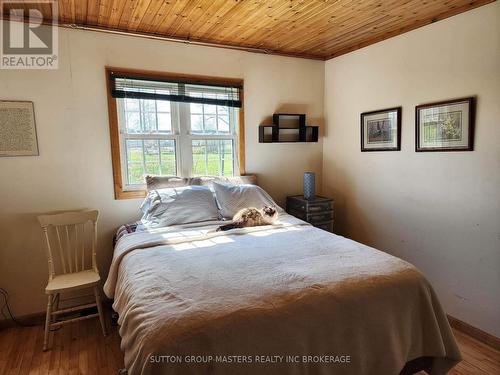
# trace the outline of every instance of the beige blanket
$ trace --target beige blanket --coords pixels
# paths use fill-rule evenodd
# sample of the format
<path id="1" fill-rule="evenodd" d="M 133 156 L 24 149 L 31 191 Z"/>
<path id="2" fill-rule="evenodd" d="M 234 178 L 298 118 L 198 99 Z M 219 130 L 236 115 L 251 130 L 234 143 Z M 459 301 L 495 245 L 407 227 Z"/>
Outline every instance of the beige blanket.
<path id="1" fill-rule="evenodd" d="M 350 240 L 312 227 L 288 215 L 282 215 L 278 225 L 235 230 L 228 232 L 214 232 L 214 225 L 195 228 L 169 228 L 126 235 L 117 244 L 105 290 L 108 296 L 115 299 L 113 307 L 119 314 L 121 344 L 129 374 L 282 374 L 397 375 L 407 362 L 421 356 L 434 357 L 429 374 L 444 374 L 460 360 L 460 354 L 444 313 L 430 285 L 415 267 L 397 258 Z"/>

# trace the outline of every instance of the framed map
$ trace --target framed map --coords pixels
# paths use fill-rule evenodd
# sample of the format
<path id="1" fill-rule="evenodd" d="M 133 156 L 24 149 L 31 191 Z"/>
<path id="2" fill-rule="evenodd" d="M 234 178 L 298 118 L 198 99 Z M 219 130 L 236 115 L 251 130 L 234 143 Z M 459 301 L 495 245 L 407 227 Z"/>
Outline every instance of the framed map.
<path id="1" fill-rule="evenodd" d="M 361 114 L 361 151 L 400 151 L 401 129 L 401 107 L 382 110 L 367 112 Z"/>
<path id="2" fill-rule="evenodd" d="M 0 156 L 35 156 L 39 154 L 38 149 L 36 129 L 35 125 L 34 108 L 33 102 L 25 101 L 0 101 Z"/>
<path id="3" fill-rule="evenodd" d="M 416 151 L 473 151 L 475 108 L 475 99 L 471 97 L 459 99 L 416 106 Z"/>

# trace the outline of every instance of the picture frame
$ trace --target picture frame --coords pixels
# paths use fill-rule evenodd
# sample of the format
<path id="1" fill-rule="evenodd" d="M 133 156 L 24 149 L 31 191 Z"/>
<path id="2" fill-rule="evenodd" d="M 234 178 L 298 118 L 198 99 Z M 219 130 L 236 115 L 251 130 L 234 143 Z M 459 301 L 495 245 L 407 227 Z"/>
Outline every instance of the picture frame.
<path id="1" fill-rule="evenodd" d="M 452 151 L 473 151 L 474 144 L 475 112 L 475 96 L 424 104 L 415 107 L 415 152 L 421 152 Z"/>
<path id="2" fill-rule="evenodd" d="M 34 103 L 30 101 L 0 100 L 0 157 L 29 156 L 38 156 L 39 152 L 36 128 L 34 108 Z"/>
<path id="3" fill-rule="evenodd" d="M 401 151 L 401 125 L 402 107 L 395 107 L 386 109 L 361 113 L 360 119 L 361 139 L 361 152 L 378 151 Z"/>

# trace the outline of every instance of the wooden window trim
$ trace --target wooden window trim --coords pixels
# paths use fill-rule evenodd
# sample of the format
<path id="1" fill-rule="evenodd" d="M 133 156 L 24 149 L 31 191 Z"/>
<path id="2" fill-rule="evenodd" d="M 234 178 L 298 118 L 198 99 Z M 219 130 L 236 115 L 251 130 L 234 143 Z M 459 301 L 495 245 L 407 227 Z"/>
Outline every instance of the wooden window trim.
<path id="1" fill-rule="evenodd" d="M 110 67 L 105 67 L 109 122 L 113 175 L 115 199 L 134 199 L 146 197 L 146 190 L 124 190 L 123 188 L 121 159 L 117 105 L 116 99 L 111 96 L 111 84 L 110 74 L 111 72 L 135 75 L 156 79 L 170 79 L 191 81 L 195 80 L 205 84 L 215 83 L 222 84 L 238 84 L 243 86 L 243 79 L 233 78 L 214 77 L 198 75 L 192 75 L 173 73 L 169 73 L 122 68 Z M 245 174 L 245 144 L 244 121 L 244 93 L 242 88 L 239 91 L 242 106 L 239 110 L 238 154 L 239 174 L 241 175 Z"/>

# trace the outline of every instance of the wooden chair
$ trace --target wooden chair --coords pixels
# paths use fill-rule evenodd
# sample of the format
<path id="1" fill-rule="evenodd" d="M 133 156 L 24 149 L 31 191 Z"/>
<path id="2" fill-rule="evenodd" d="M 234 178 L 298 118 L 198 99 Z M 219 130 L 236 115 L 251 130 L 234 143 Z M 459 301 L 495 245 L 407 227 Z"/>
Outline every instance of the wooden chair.
<path id="1" fill-rule="evenodd" d="M 47 245 L 49 280 L 45 291 L 48 296 L 43 351 L 47 350 L 49 335 L 50 330 L 67 323 L 99 316 L 103 334 L 106 336 L 106 331 L 99 290 L 100 277 L 98 271 L 96 261 L 96 241 L 98 210 L 91 211 L 69 212 L 60 214 L 39 216 L 38 219 L 43 230 Z M 59 309 L 60 294 L 85 288 L 92 288 L 95 296 L 95 303 Z M 56 316 L 86 309 L 96 307 L 98 313 L 62 320 L 56 322 Z"/>

